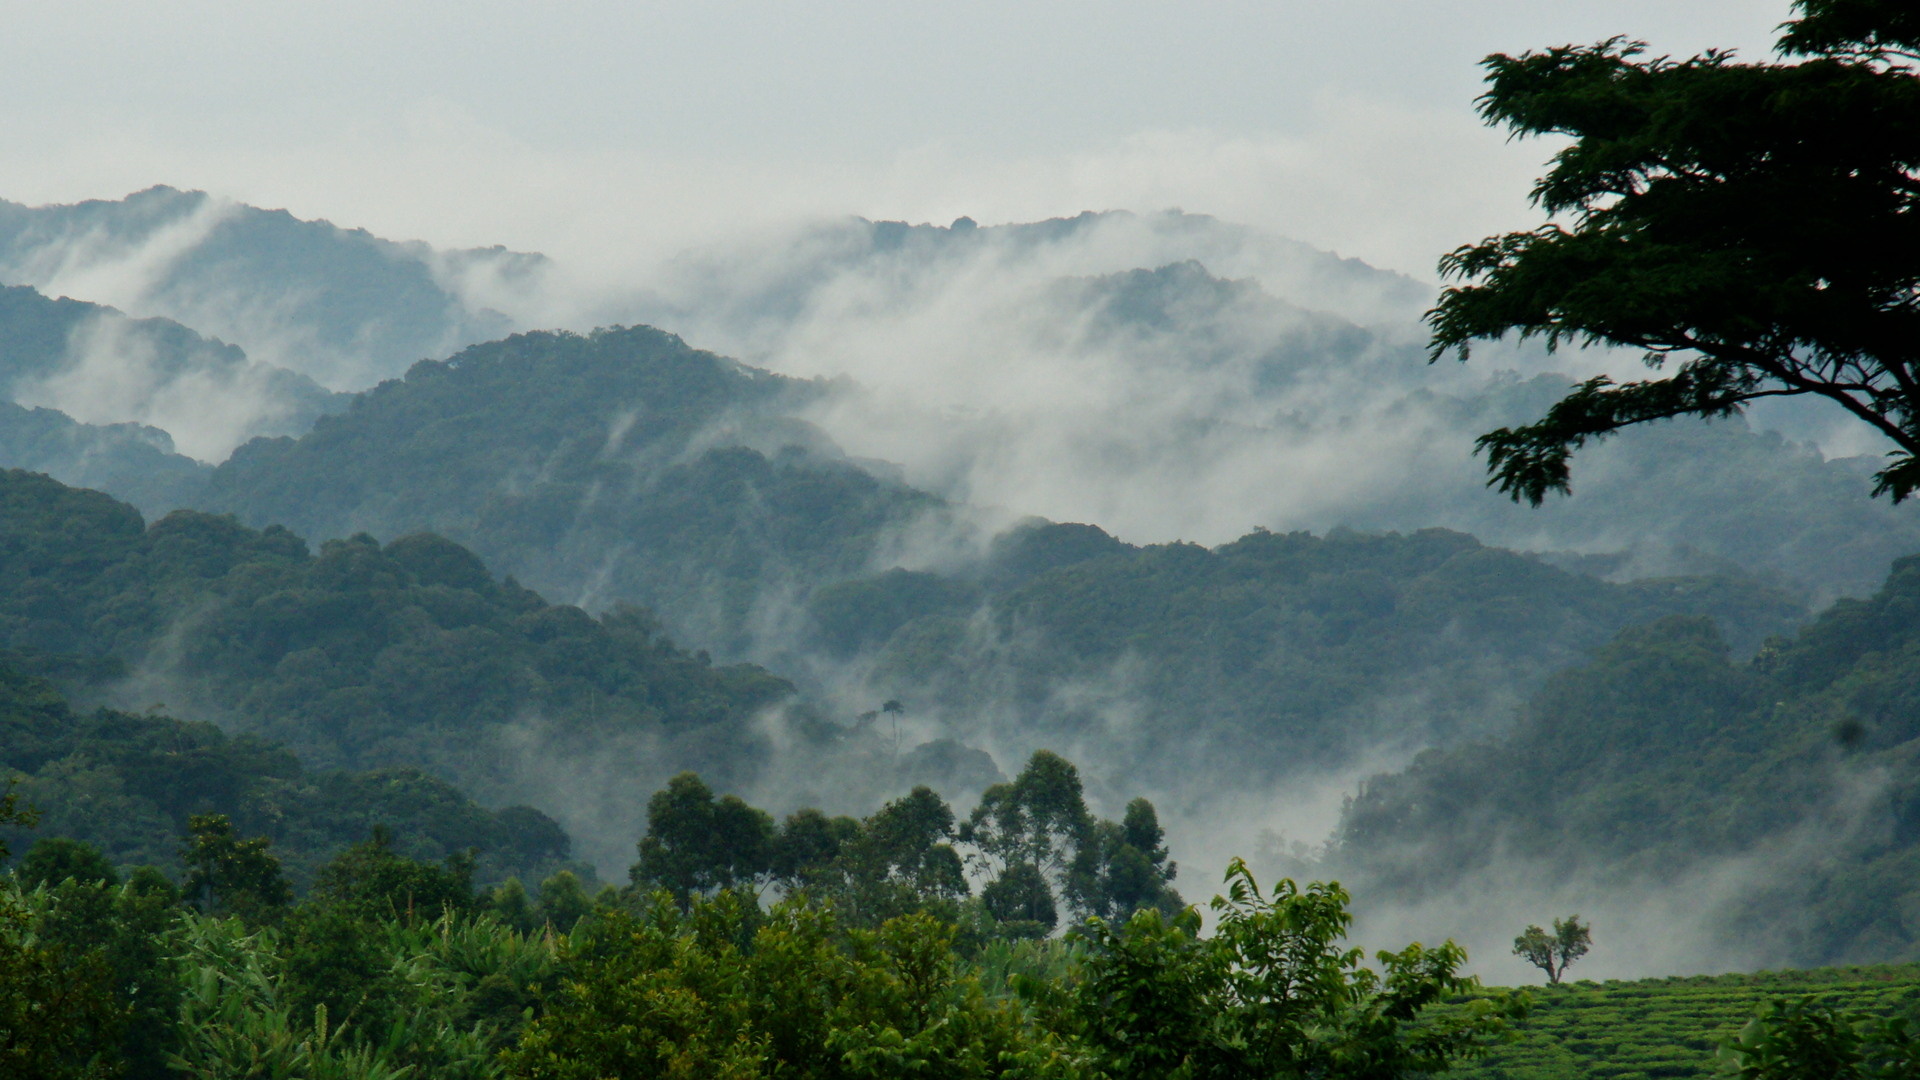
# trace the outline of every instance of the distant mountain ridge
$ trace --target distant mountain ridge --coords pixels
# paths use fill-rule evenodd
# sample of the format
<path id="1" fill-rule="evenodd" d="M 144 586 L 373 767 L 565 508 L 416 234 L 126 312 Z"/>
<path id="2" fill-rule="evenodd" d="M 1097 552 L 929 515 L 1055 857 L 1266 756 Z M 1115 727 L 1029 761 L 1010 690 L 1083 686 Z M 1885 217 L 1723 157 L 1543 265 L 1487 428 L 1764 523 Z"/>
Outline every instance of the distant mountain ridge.
<path id="1" fill-rule="evenodd" d="M 1405 769 L 1370 779 L 1348 806 L 1326 866 L 1380 901 L 1469 909 L 1486 904 L 1491 881 L 1518 895 L 1552 895 L 1555 888 L 1583 882 L 1595 906 L 1634 908 L 1635 900 L 1678 889 L 1689 924 L 1672 930 L 1744 965 L 1799 965 L 1920 960 L 1920 645 L 1920 557 L 1898 561 L 1881 590 L 1867 600 L 1842 600 L 1799 631 L 1771 641 L 1749 661 L 1731 655 L 1718 629 L 1706 619 L 1673 618 L 1625 631 L 1584 664 L 1556 674 L 1520 711 L 1516 726 L 1495 737 L 1427 751 Z"/>
<path id="2" fill-rule="evenodd" d="M 168 318 L 134 319 L 111 307 L 68 298 L 50 298 L 27 286 L 0 286 L 0 398 L 23 406 L 55 408 L 81 423 L 110 425 L 132 423 L 168 431 L 172 445 L 204 462 L 221 461 L 236 444 L 254 436 L 304 433 L 316 417 L 345 405 L 345 400 L 302 375 L 252 359 L 236 347 L 204 336 Z"/>
<path id="3" fill-rule="evenodd" d="M 421 243 L 397 243 L 323 221 L 301 221 L 284 210 L 267 210 L 158 185 L 120 199 L 32 207 L 0 200 L 0 281 L 112 305 L 139 316 L 164 316 L 244 348 L 250 356 L 300 373 L 333 390 L 357 390 L 399 373 L 418 358 L 443 356 L 463 345 L 499 336 L 513 328 L 507 317 L 462 299 L 462 286 L 483 279 L 522 279 L 542 272 L 544 258 L 497 248 L 442 252 Z"/>

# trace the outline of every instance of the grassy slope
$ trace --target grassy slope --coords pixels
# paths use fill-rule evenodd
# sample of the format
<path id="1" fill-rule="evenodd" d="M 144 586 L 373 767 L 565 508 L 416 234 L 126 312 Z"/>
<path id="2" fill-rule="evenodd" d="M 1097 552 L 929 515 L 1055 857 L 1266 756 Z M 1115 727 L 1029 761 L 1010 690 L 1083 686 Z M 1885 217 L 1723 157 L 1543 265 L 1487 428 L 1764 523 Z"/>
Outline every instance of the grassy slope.
<path id="1" fill-rule="evenodd" d="M 1481 1080 L 1626 1080 L 1717 1076 L 1716 1046 L 1739 1029 L 1768 999 L 1812 997 L 1848 1010 L 1920 1016 L 1920 964 L 1845 967 L 1735 975 L 1679 977 L 1634 981 L 1578 982 L 1563 987 L 1531 989 L 1535 1010 L 1522 1026 L 1522 1039 L 1487 1059 L 1450 1072 L 1448 1076 Z"/>

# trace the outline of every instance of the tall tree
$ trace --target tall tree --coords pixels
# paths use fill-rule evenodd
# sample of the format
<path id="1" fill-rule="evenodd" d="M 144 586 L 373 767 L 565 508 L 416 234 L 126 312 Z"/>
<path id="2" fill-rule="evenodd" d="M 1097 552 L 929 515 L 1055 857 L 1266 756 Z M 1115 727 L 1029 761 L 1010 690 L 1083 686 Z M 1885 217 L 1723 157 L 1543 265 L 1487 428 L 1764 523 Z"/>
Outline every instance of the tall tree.
<path id="1" fill-rule="evenodd" d="M 238 838 L 232 822 L 226 815 L 210 814 L 189 817 L 189 835 L 181 853 L 188 871 L 182 890 L 186 898 L 206 909 L 241 915 L 250 920 L 267 918 L 286 906 L 292 900 L 292 891 L 282 875 L 280 863 L 270 850 L 271 841 L 264 837 L 245 839 Z"/>
<path id="2" fill-rule="evenodd" d="M 693 895 L 752 885 L 773 870 L 775 827 L 770 815 L 731 795 L 716 799 L 710 787 L 695 774 L 687 771 L 672 778 L 667 787 L 651 796 L 647 809 L 648 833 L 638 844 L 639 859 L 629 872 L 636 888 L 667 890 L 683 908 Z"/>
<path id="3" fill-rule="evenodd" d="M 1128 804 L 1121 822 L 1099 821 L 1092 830 L 1090 842 L 1084 845 L 1067 876 L 1067 897 L 1083 913 L 1112 921 L 1123 921 L 1136 911 L 1154 907 L 1170 918 L 1184 906 L 1178 893 L 1170 886 L 1178 867 L 1170 859 L 1155 809 L 1149 800 L 1137 797 Z"/>
<path id="4" fill-rule="evenodd" d="M 990 911 L 1003 921 L 1038 922 L 1050 929 L 1057 917 L 1055 910 L 1056 881 L 1064 881 L 1092 839 L 1096 823 L 1086 806 L 1078 768 L 1053 751 L 1037 750 L 1015 780 L 990 786 L 957 835 L 979 851 L 979 863 L 993 875 L 981 894 Z"/>
<path id="5" fill-rule="evenodd" d="M 1538 505 L 1548 492 L 1569 490 L 1569 457 L 1584 445 L 1633 424 L 1681 416 L 1724 417 L 1761 398 L 1810 394 L 1829 400 L 1888 438 L 1896 446 L 1873 491 L 1900 500 L 1920 488 L 1920 71 L 1920 20 L 1911 4 L 1877 0 L 1798 0 L 1777 47 L 1783 63 L 1743 63 L 1724 50 L 1681 60 L 1648 56 L 1646 44 L 1622 39 L 1486 59 L 1488 89 L 1478 103 L 1483 117 L 1517 136 L 1571 136 L 1531 195 L 1549 220 L 1533 230 L 1492 237 L 1443 257 L 1441 273 L 1466 283 L 1447 289 L 1429 315 L 1433 359 L 1506 335 L 1638 349 L 1657 377 L 1620 383 L 1598 376 L 1579 385 L 1534 423 L 1481 436 L 1494 487 Z"/>

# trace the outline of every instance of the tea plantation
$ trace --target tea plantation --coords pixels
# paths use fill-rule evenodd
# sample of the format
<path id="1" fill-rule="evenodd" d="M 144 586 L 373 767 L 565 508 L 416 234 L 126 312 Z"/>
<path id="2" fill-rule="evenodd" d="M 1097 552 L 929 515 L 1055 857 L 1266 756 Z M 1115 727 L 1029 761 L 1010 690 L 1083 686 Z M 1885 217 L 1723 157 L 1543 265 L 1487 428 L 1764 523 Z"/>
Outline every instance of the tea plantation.
<path id="1" fill-rule="evenodd" d="M 1535 1009 L 1519 1027 L 1520 1039 L 1483 1060 L 1458 1067 L 1447 1075 L 1475 1080 L 1641 1080 L 1721 1076 L 1714 1052 L 1722 1040 L 1736 1033 L 1771 998 L 1812 998 L 1848 1011 L 1910 1016 L 1920 1023 L 1920 964 L 1911 964 L 1592 983 L 1584 981 L 1561 986 L 1530 988 Z"/>

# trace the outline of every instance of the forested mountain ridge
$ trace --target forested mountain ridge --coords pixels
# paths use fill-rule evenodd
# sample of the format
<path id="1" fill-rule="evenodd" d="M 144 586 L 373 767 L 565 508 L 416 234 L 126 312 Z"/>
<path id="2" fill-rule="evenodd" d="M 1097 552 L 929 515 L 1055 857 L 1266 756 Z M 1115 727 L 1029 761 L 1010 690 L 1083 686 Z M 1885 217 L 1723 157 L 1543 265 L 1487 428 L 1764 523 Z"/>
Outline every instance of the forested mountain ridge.
<path id="1" fill-rule="evenodd" d="M 55 408 L 84 424 L 107 425 L 134 423 L 162 429 L 173 436 L 162 449 L 179 447 L 209 463 L 224 458 L 235 445 L 255 435 L 302 434 L 317 416 L 344 405 L 343 399 L 296 372 L 254 360 L 235 347 L 165 318 L 132 319 L 114 308 L 67 298 L 52 299 L 29 287 L 0 285 L 0 399 L 23 406 Z M 44 467 L 84 468 L 84 459 L 67 461 L 55 456 Z M 180 504 L 155 503 L 144 506 L 151 513 L 164 513 Z M 5 463 L 16 467 L 41 464 L 9 456 Z M 9 419 L 0 432 L 10 432 L 17 422 Z"/>
<path id="2" fill-rule="evenodd" d="M 874 696 L 895 696 L 923 715 L 940 716 L 959 737 L 1007 745 L 1035 738 L 1109 772 L 1196 796 L 1219 785 L 1191 780 L 1227 770 L 1251 787 L 1348 762 L 1380 744 L 1443 745 L 1505 724 L 1508 710 L 1548 673 L 1578 660 L 1621 628 L 1678 612 L 1719 619 L 1749 647 L 1796 624 L 1804 612 L 1791 598 L 1748 579 L 1701 577 L 1608 584 L 1441 529 L 1395 534 L 1257 532 L 1212 550 L 1193 544 L 1130 546 L 1090 526 L 1035 524 L 1004 534 L 978 569 L 950 575 L 893 571 L 820 590 L 808 604 L 821 641 L 861 658 Z"/>
<path id="3" fill-rule="evenodd" d="M 11 402 L 0 402 L 0 461 L 10 467 L 47 474 L 65 483 L 110 493 L 157 517 L 174 508 L 191 506 L 201 501 L 213 467 L 175 452 L 172 437 L 161 429 L 133 423 L 98 425 L 80 423 L 54 408 L 27 408 Z"/>
<path id="4" fill-rule="evenodd" d="M 1490 741 L 1429 750 L 1404 772 L 1376 777 L 1354 798 L 1338 834 L 1334 863 L 1382 897 L 1471 889 L 1474 879 L 1504 869 L 1541 882 L 1586 875 L 1622 882 L 1674 881 L 1719 858 L 1762 859 L 1769 868 L 1734 897 L 1720 929 L 1727 937 L 1774 942 L 1776 962 L 1802 964 L 1920 958 L 1920 703 L 1920 561 L 1920 557 L 1898 561 L 1883 588 L 1869 600 L 1841 600 L 1794 636 L 1772 639 L 1748 662 L 1734 658 L 1713 623 L 1678 617 L 1625 631 L 1585 666 L 1554 675 L 1521 712 L 1515 729 Z"/>
<path id="5" fill-rule="evenodd" d="M 436 862 L 474 849 L 477 874 L 484 883 L 515 875 L 537 879 L 567 864 L 571 854 L 568 836 L 546 815 L 523 805 L 488 811 L 442 780 L 409 768 L 360 773 L 308 769 L 281 747 L 245 735 L 228 736 L 212 724 L 104 709 L 85 714 L 74 711 L 50 684 L 0 666 L 0 771 L 19 782 L 13 793 L 39 813 L 35 831 L 0 826 L 0 843 L 18 853 L 38 834 L 93 843 L 114 865 L 173 868 L 192 814 L 225 814 L 244 836 L 265 836 L 295 885 L 304 887 L 319 866 L 341 849 L 364 840 L 375 826 L 388 828 L 399 851 Z"/>
<path id="6" fill-rule="evenodd" d="M 134 509 L 95 492 L 66 488 L 44 477 L 9 470 L 0 474 L 0 648 L 91 698 L 142 708 L 157 700 L 187 716 L 279 741 L 314 768 L 422 767 L 491 802 L 536 802 L 568 821 L 632 840 L 637 805 L 568 783 L 570 770 L 591 766 L 638 784 L 692 766 L 733 784 L 747 782 L 766 764 L 768 745 L 754 718 L 792 695 L 789 684 L 755 667 L 715 665 L 678 649 L 642 613 L 621 606 L 597 618 L 493 578 L 471 553 L 439 537 L 417 533 L 381 546 L 365 536 L 326 543 L 317 554 L 286 529 L 250 530 L 227 518 L 183 510 L 147 526 Z M 791 738 L 811 729 L 797 716 Z"/>
<path id="7" fill-rule="evenodd" d="M 150 316 L 164 316 L 244 348 L 257 359 L 288 367 L 334 390 L 357 390 L 401 371 L 411 362 L 512 330 L 507 317 L 467 298 L 467 292 L 539 274 L 546 260 L 497 248 L 440 252 L 423 244 L 393 242 L 366 232 L 216 198 L 203 192 L 156 186 L 119 199 L 32 207 L 0 200 L 0 283 L 34 286 Z"/>
<path id="8" fill-rule="evenodd" d="M 514 575 L 547 594 L 600 607 L 621 600 L 661 611 L 677 634 L 731 656 L 744 655 L 762 601 L 864 571 L 886 537 L 944 509 L 938 500 L 848 462 L 819 431 L 787 417 L 825 387 L 774 375 L 690 348 L 677 337 L 649 327 L 615 328 L 587 334 L 529 333 L 470 348 L 443 362 L 427 362 L 357 398 L 348 412 L 326 418 L 302 439 L 258 440 L 243 447 L 213 475 L 207 503 L 256 524 L 282 523 L 309 535 L 441 533 L 470 547 L 501 572 Z"/>

